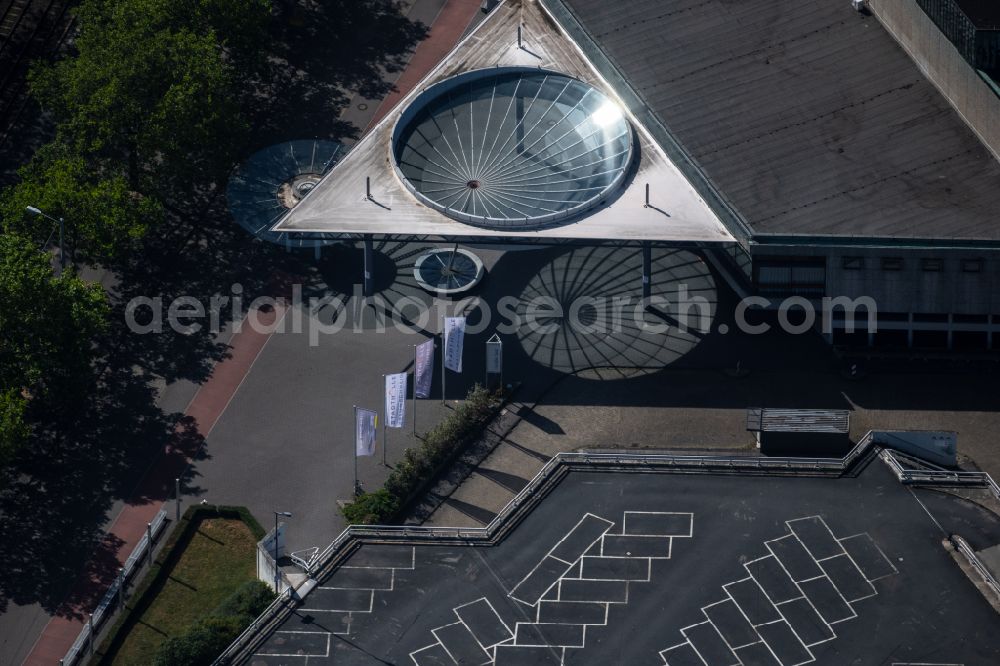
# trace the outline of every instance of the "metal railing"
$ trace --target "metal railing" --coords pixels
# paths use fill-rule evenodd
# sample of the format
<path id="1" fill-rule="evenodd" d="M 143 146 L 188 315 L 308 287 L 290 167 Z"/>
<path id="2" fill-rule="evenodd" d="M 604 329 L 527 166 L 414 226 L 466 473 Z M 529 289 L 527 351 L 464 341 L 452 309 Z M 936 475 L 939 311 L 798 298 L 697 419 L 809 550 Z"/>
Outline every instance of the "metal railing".
<path id="1" fill-rule="evenodd" d="M 906 468 L 901 463 L 898 456 L 891 449 L 881 449 L 879 456 L 893 472 L 898 480 L 904 484 L 920 484 L 975 487 L 980 487 L 990 491 L 995 498 L 1000 500 L 1000 487 L 990 475 L 984 472 L 969 472 L 945 470 L 915 469 Z"/>
<path id="2" fill-rule="evenodd" d="M 982 578 L 985 584 L 990 587 L 1000 602 L 1000 584 L 990 571 L 980 560 L 970 545 L 958 534 L 949 536 L 951 541 L 959 552 L 966 558 L 968 562 Z"/>
<path id="3" fill-rule="evenodd" d="M 550 459 L 515 497 L 510 500 L 484 528 L 350 525 L 313 559 L 307 571 L 314 579 L 321 579 L 337 568 L 363 543 L 408 542 L 462 543 L 466 545 L 489 545 L 505 534 L 537 503 L 545 497 L 550 486 L 574 469 L 604 469 L 616 471 L 671 471 L 681 473 L 705 473 L 806 474 L 812 476 L 840 476 L 873 450 L 889 466 L 900 482 L 987 487 L 1000 500 L 1000 487 L 987 473 L 905 469 L 890 451 L 873 442 L 874 433 L 869 430 L 843 458 L 808 458 L 745 456 L 711 456 L 652 454 L 628 454 L 576 452 L 560 453 Z M 293 595 L 290 591 L 277 600 L 213 662 L 213 666 L 232 663 L 255 645 L 266 638 L 260 630 L 267 625 L 280 623 L 279 614 L 290 606 L 285 603 Z M 963 553 L 993 586 L 996 582 L 966 545 Z"/>
<path id="4" fill-rule="evenodd" d="M 544 498 L 549 486 L 573 469 L 606 469 L 620 471 L 670 470 L 685 473 L 724 473 L 743 472 L 781 474 L 794 473 L 829 476 L 841 475 L 873 447 L 870 431 L 842 458 L 768 458 L 757 456 L 715 456 L 568 452 L 560 453 L 549 460 L 516 496 L 509 501 L 485 527 L 473 528 L 410 526 L 379 526 L 353 525 L 346 528 L 321 552 L 315 556 L 306 571 L 315 579 L 321 579 L 334 570 L 363 542 L 432 542 L 439 543 L 460 542 L 467 545 L 488 545 L 494 542 L 524 516 L 518 514 Z M 258 631 L 263 627 L 280 620 L 278 616 L 287 606 L 284 602 L 292 595 L 290 590 L 278 599 L 215 660 L 214 665 L 230 664 L 263 638 Z"/>
<path id="5" fill-rule="evenodd" d="M 151 555 L 150 550 L 166 523 L 167 512 L 162 508 L 156 515 L 147 530 L 131 552 L 115 581 L 111 584 L 66 654 L 60 662 L 61 666 L 71 666 L 76 663 L 87 647 L 92 654 L 95 647 L 96 635 L 107 618 L 112 614 L 114 602 L 123 603 L 130 579 L 138 572 L 138 566 L 142 559 Z"/>

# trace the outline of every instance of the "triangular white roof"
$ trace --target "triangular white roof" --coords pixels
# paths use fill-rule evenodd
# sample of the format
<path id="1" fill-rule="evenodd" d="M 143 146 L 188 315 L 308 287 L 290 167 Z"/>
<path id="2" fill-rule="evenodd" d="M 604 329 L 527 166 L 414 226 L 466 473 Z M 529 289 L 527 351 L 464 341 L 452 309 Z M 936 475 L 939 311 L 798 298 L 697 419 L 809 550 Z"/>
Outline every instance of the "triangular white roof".
<path id="1" fill-rule="evenodd" d="M 419 94 L 433 84 L 463 72 L 500 66 L 538 67 L 563 73 L 584 81 L 621 104 L 621 100 L 550 14 L 535 0 L 505 0 L 459 44 L 323 178 L 314 190 L 272 228 L 276 231 L 349 235 L 363 234 L 476 239 L 566 239 L 725 242 L 734 240 L 714 213 L 648 133 L 626 109 L 626 115 L 636 130 L 639 162 L 633 178 L 624 184 L 621 194 L 602 207 L 593 209 L 576 221 L 537 230 L 495 230 L 465 224 L 419 202 L 402 183 L 392 164 L 392 132 L 401 114 Z M 522 26 L 522 47 L 518 47 L 518 25 Z M 370 179 L 371 199 L 366 197 L 366 179 Z M 650 190 L 650 206 L 645 206 L 647 182 Z"/>

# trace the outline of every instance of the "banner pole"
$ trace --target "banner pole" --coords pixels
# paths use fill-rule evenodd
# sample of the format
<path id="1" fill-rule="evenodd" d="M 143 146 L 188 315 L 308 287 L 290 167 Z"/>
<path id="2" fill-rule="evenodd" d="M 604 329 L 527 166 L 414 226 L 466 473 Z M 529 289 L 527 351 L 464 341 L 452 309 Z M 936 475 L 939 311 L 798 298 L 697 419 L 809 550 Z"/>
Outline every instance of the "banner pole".
<path id="1" fill-rule="evenodd" d="M 386 458 L 387 436 L 387 425 L 389 412 L 387 407 L 383 421 L 383 465 L 386 466 Z M 385 392 L 387 388 L 386 385 L 386 375 L 382 374 L 383 382 L 383 391 Z"/>
<path id="2" fill-rule="evenodd" d="M 413 345 L 414 353 L 414 360 L 413 385 L 412 389 L 413 393 L 412 403 L 413 421 L 413 434 L 417 435 L 417 397 L 416 393 L 417 389 L 417 345 Z"/>
<path id="3" fill-rule="evenodd" d="M 354 483 L 353 494 L 356 498 L 358 487 L 358 473 L 357 450 L 357 436 L 358 432 L 357 411 L 357 406 L 353 405 L 354 415 L 354 435 L 353 439 L 354 457 Z"/>

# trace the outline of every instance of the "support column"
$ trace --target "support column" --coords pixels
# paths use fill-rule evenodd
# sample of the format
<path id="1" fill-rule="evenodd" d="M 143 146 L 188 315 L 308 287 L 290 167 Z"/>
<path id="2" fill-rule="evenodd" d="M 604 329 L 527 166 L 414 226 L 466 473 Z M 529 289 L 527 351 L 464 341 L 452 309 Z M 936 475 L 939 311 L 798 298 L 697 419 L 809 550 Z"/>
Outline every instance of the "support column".
<path id="1" fill-rule="evenodd" d="M 363 293 L 366 298 L 371 297 L 373 293 L 374 271 L 373 248 L 372 234 L 364 234 L 364 274 Z"/>
<path id="2" fill-rule="evenodd" d="M 907 347 L 912 348 L 914 343 L 913 318 L 913 312 L 907 314 Z"/>
<path id="3" fill-rule="evenodd" d="M 642 297 L 647 308 L 649 304 L 648 301 L 651 295 L 651 245 L 647 242 L 642 245 Z"/>
<path id="4" fill-rule="evenodd" d="M 948 351 L 953 350 L 954 344 L 953 315 L 948 313 L 947 347 Z"/>

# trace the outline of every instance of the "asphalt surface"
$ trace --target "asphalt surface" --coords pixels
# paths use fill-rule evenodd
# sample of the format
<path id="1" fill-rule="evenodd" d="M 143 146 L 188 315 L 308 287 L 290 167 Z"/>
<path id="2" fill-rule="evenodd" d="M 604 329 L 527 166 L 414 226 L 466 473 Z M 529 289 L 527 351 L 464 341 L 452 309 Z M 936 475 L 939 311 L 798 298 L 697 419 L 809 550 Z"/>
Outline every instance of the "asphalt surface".
<path id="1" fill-rule="evenodd" d="M 302 664 L 664 664 L 890 664 L 991 664 L 1000 662 L 1000 619 L 940 544 L 947 532 L 959 531 L 976 549 L 1000 541 L 1000 519 L 969 501 L 933 490 L 913 490 L 899 484 L 881 462 L 873 460 L 856 475 L 837 479 L 588 472 L 573 472 L 496 547 L 365 545 L 318 587 L 250 660 L 253 665 Z"/>

